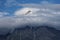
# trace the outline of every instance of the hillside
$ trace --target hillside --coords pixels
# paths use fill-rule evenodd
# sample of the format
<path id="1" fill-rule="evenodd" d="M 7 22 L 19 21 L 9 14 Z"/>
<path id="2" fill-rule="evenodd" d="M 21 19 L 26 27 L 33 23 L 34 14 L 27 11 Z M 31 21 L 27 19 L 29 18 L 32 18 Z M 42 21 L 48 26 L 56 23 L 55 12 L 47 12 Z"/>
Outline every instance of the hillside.
<path id="1" fill-rule="evenodd" d="M 46 26 L 31 27 L 27 26 L 26 27 L 20 28 L 16 28 L 13 32 L 12 34 L 8 33 L 5 35 L 0 35 L 0 40 L 60 40 L 60 31 L 55 29 L 55 28 L 50 27 Z"/>

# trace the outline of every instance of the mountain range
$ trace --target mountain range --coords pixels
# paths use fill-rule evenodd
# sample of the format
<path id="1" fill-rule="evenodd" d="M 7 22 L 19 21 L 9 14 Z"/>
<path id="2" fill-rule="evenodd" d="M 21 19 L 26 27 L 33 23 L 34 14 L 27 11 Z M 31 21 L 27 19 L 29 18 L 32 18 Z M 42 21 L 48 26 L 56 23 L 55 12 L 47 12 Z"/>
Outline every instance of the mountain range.
<path id="1" fill-rule="evenodd" d="M 11 33 L 8 32 L 6 35 L 0 35 L 0 40 L 60 40 L 60 30 L 56 30 L 55 28 L 47 26 L 41 26 L 33 27 L 28 26 L 20 28 L 15 28 L 15 30 Z"/>

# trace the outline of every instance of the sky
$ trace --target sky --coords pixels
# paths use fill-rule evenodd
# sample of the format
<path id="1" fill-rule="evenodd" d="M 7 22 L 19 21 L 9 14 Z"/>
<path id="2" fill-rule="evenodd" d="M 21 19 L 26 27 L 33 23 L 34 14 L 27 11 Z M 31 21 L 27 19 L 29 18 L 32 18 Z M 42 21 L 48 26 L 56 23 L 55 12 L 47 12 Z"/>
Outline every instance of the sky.
<path id="1" fill-rule="evenodd" d="M 8 32 L 6 31 L 9 29 L 10 30 L 11 29 L 12 30 L 17 27 L 20 26 L 20 28 L 23 24 L 24 26 L 29 25 L 35 26 L 44 25 L 48 25 L 57 29 L 58 30 L 60 30 L 60 0 L 0 0 L 0 28 L 1 28 L 3 29 L 0 29 L 0 31 L 2 32 L 0 34 L 4 33 L 4 31 Z M 2 31 L 1 30 L 4 29 L 4 28 L 9 28 L 7 30 L 6 29 Z M 30 12 L 27 11 L 32 11 Z M 27 13 L 27 14 L 26 15 L 26 13 Z"/>
<path id="2" fill-rule="evenodd" d="M 14 12 L 20 8 L 22 8 L 22 6 L 18 6 L 17 4 L 26 4 L 24 3 L 29 4 L 29 3 L 36 4 L 41 4 L 42 2 L 46 2 L 46 1 L 50 3 L 56 4 L 60 4 L 60 0 L 0 0 L 0 11 L 7 12 L 9 12 L 12 16 L 13 12 Z"/>

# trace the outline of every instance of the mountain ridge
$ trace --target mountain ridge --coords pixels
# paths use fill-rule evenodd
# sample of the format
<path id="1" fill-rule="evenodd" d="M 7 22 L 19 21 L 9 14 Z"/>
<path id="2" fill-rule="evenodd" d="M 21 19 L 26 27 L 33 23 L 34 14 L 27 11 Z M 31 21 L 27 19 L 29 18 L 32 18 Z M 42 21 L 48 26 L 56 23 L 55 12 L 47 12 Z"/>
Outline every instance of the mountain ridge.
<path id="1" fill-rule="evenodd" d="M 17 28 L 12 32 L 14 33 L 9 34 L 8 32 L 5 37 L 6 37 L 4 40 L 6 39 L 7 40 L 60 40 L 60 30 L 57 30 L 54 28 L 46 26 L 41 26 L 35 27 L 25 26 L 27 27 Z M 7 36 L 7 35 L 8 35 L 9 36 Z"/>

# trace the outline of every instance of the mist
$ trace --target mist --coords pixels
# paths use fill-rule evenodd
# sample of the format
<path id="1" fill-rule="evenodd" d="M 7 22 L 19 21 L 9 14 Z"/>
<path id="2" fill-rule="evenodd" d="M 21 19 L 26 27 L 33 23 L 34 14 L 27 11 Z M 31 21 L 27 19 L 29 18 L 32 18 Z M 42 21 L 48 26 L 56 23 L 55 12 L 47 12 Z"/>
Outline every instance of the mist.
<path id="1" fill-rule="evenodd" d="M 28 25 L 33 27 L 41 26 L 42 25 L 42 26 L 49 26 L 49 27 L 53 27 L 56 28 L 57 30 L 60 30 L 60 12 L 59 9 L 57 9 L 58 8 L 58 5 L 56 5 L 56 6 L 55 5 L 52 5 L 50 4 L 50 6 L 48 5 L 47 6 L 45 5 L 44 7 L 41 5 L 40 6 L 37 5 L 37 6 L 35 6 L 36 4 L 34 4 L 34 6 L 33 6 L 30 4 L 30 7 L 29 4 L 27 4 L 26 5 L 24 4 L 24 7 L 18 10 L 15 11 L 14 13 L 13 16 L 4 16 L 4 15 L 7 15 L 8 13 L 4 12 L 2 13 L 2 12 L 0 12 L 1 15 L 0 15 L 0 27 L 1 29 L 0 29 L 0 34 L 5 33 L 6 34 L 9 30 L 11 30 L 10 32 L 13 32 L 13 31 L 15 28 L 18 28 L 18 27 L 25 27 L 26 25 Z M 27 11 L 32 11 L 26 15 L 25 14 Z M 27 7 L 26 6 L 27 6 Z M 38 6 L 38 7 L 37 6 Z M 55 7 L 54 6 L 55 6 Z M 54 8 L 53 8 L 54 7 Z M 57 10 L 57 11 L 56 11 Z"/>

